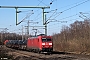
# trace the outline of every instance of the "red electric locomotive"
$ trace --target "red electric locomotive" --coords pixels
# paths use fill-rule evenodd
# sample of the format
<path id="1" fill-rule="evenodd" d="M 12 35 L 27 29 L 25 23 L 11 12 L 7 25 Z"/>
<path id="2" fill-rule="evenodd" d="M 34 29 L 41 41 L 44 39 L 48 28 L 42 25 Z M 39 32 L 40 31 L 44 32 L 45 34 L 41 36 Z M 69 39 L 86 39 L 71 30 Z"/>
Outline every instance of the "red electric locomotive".
<path id="1" fill-rule="evenodd" d="M 40 52 L 52 52 L 53 50 L 53 46 L 52 37 L 50 36 L 43 35 L 39 35 L 39 36 L 31 38 L 30 37 L 27 41 L 27 49 L 31 51 Z"/>

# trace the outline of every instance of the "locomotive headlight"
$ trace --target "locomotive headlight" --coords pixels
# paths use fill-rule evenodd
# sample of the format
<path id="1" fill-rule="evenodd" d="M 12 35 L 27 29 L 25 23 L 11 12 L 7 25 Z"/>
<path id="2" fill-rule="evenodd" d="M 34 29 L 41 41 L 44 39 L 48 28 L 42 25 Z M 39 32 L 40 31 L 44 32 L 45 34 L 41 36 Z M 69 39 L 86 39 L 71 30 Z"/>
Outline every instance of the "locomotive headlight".
<path id="1" fill-rule="evenodd" d="M 49 43 L 49 45 L 52 45 L 52 43 Z"/>
<path id="2" fill-rule="evenodd" d="M 42 45 L 45 45 L 45 43 L 42 43 Z"/>

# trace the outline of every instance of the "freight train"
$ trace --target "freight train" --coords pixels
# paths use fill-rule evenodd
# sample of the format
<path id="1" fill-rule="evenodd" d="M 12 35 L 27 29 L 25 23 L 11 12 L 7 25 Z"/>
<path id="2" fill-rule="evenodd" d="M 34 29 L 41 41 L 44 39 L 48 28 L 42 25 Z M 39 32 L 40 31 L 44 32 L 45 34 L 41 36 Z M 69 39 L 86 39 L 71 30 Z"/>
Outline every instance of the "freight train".
<path id="1" fill-rule="evenodd" d="M 5 46 L 10 48 L 21 49 L 26 49 L 26 46 L 27 40 L 6 40 L 4 43 Z"/>
<path id="2" fill-rule="evenodd" d="M 21 49 L 31 51 L 40 52 L 38 53 L 43 52 L 52 52 L 53 50 L 53 44 L 52 37 L 51 36 L 41 35 L 43 34 L 39 35 L 36 37 L 31 37 L 26 40 L 7 40 L 3 43 L 8 47 L 17 49 Z"/>

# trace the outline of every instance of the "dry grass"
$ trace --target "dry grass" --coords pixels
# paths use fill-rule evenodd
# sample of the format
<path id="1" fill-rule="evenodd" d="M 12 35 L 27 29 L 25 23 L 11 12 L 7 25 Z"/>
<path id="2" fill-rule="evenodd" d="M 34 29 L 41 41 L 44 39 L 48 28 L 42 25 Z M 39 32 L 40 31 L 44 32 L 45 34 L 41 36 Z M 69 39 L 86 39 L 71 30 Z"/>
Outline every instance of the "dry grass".
<path id="1" fill-rule="evenodd" d="M 54 50 L 58 51 L 69 52 L 73 52 L 82 53 L 80 54 L 86 53 L 84 52 L 90 53 L 90 41 L 88 40 L 70 40 L 61 42 L 57 41 L 60 43 L 56 43 L 56 41 L 54 41 Z"/>

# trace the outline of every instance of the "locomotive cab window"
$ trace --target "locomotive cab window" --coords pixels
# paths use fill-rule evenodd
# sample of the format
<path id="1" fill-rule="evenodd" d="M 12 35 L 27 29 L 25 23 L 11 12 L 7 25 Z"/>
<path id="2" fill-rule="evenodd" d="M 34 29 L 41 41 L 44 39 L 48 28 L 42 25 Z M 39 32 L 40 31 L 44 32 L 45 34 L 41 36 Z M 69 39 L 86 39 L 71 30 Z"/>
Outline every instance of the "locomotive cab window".
<path id="1" fill-rule="evenodd" d="M 42 38 L 42 42 L 46 42 L 51 41 L 51 38 Z"/>

